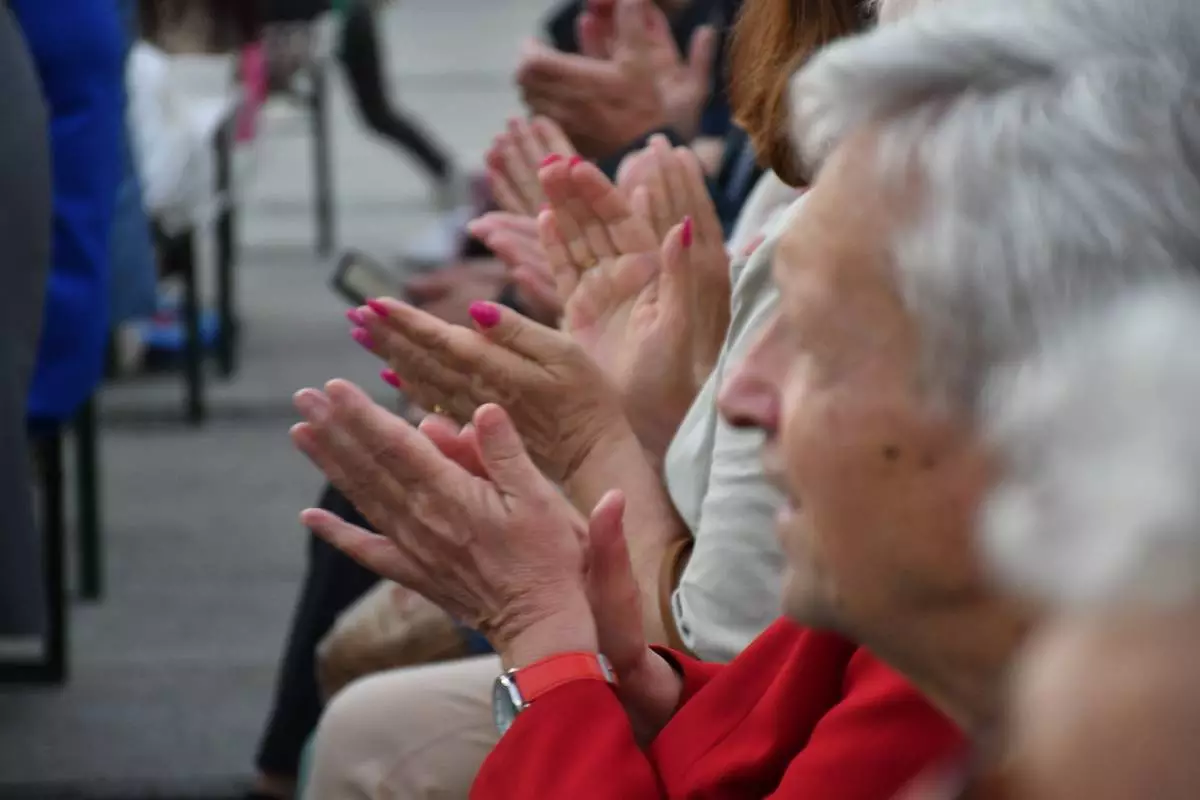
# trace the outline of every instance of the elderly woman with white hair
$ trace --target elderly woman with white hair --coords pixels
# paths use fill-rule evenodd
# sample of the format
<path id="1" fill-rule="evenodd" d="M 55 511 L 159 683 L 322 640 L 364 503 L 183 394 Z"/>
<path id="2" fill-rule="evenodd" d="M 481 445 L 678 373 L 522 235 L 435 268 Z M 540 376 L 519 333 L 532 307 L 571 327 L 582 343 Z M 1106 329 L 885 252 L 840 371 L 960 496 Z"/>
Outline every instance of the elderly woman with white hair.
<path id="1" fill-rule="evenodd" d="M 1200 283 L 1171 280 L 1089 319 L 1032 362 L 1017 366 L 991 390 L 992 421 L 989 438 L 1005 463 L 1006 476 L 985 507 L 981 535 L 987 557 L 1001 583 L 1049 614 L 1021 654 L 1015 676 L 1007 757 L 995 772 L 974 777 L 971 791 L 1006 800 L 1182 800 L 1196 797 L 1200 775 L 1194 749 L 1200 735 L 1200 695 L 1194 668 L 1200 647 L 1200 426 L 1194 409 L 1200 388 Z"/>
<path id="2" fill-rule="evenodd" d="M 294 432 L 298 444 L 381 525 L 379 538 L 314 513 L 310 525 L 370 565 L 421 591 L 487 632 L 511 672 L 497 683 L 497 711 L 508 729 L 475 784 L 476 797 L 654 797 L 686 793 L 700 784 L 713 797 L 853 797 L 862 771 L 843 767 L 824 775 L 820 793 L 793 794 L 777 779 L 807 760 L 793 737 L 834 729 L 861 715 L 825 717 L 796 691 L 830 666 L 844 688 L 856 682 L 855 662 L 795 657 L 800 642 L 819 628 L 854 641 L 901 672 L 986 750 L 1004 737 L 1005 677 L 1039 610 L 997 587 L 980 564 L 974 536 L 981 510 L 1008 480 L 1020 477 L 990 439 L 989 389 L 1011 364 L 1025 362 L 1107 303 L 1195 268 L 1200 197 L 1192 75 L 1200 64 L 1200 8 L 1188 0 L 960 1 L 829 48 L 800 71 L 793 94 L 798 151 L 821 170 L 807 200 L 772 250 L 781 303 L 740 367 L 727 376 L 720 403 L 727 421 L 765 433 L 764 460 L 788 498 L 776 524 L 790 572 L 783 594 L 786 618 L 726 667 L 714 670 L 644 644 L 621 537 L 622 497 L 610 493 L 584 523 L 533 466 L 504 411 L 487 405 L 476 413 L 472 446 L 452 459 L 342 382 L 297 398 L 307 420 Z M 549 333 L 499 308 L 478 315 L 476 334 L 523 357 L 570 354 L 550 346 Z M 387 313 L 378 322 L 405 336 L 405 320 Z"/>

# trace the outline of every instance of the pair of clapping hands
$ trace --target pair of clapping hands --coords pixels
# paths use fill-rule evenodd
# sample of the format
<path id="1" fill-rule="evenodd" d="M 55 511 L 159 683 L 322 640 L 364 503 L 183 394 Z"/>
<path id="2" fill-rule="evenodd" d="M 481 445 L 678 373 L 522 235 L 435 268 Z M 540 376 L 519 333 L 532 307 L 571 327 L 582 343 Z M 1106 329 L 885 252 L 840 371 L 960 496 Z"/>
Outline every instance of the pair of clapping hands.
<path id="1" fill-rule="evenodd" d="M 293 439 L 380 532 L 371 534 L 318 509 L 302 515 L 309 528 L 383 576 L 412 588 L 488 636 L 508 664 L 520 664 L 566 650 L 603 650 L 633 692 L 657 662 L 645 646 L 638 588 L 632 575 L 622 529 L 623 496 L 612 491 L 591 508 L 577 509 L 561 491 L 586 464 L 615 460 L 632 440 L 653 460 L 659 458 L 715 361 L 728 323 L 729 268 L 720 229 L 694 156 L 656 140 L 642 156 L 647 177 L 631 190 L 616 187 L 592 165 L 577 159 L 528 154 L 545 165 L 531 171 L 541 196 L 526 195 L 535 185 L 517 168 L 505 177 L 533 202 L 546 201 L 532 228 L 546 259 L 544 269 L 563 308 L 561 329 L 548 328 L 496 303 L 477 303 L 470 309 L 475 329 L 448 324 L 404 302 L 382 298 L 350 313 L 354 338 L 389 364 L 384 376 L 432 413 L 418 431 L 342 380 L 297 393 L 296 404 L 306 420 L 293 429 Z"/>
<path id="2" fill-rule="evenodd" d="M 679 52 L 665 12 L 652 0 L 588 0 L 576 22 L 580 53 L 563 53 L 533 40 L 525 45 L 516 78 L 529 111 L 556 121 L 585 156 L 599 159 L 613 154 L 651 131 L 670 127 L 686 140 L 697 133 L 702 110 L 711 90 L 718 40 L 716 29 L 706 25 L 698 28 L 690 41 L 686 58 Z"/>
<path id="3" fill-rule="evenodd" d="M 553 309 L 562 329 L 608 376 L 624 399 L 626 414 L 650 452 L 660 455 L 716 361 L 729 321 L 729 264 L 721 226 L 698 160 L 688 148 L 672 148 L 664 137 L 653 137 L 648 147 L 626 158 L 615 186 L 595 167 L 580 160 L 554 122 L 539 118 L 511 122 L 488 154 L 489 177 L 502 210 L 473 221 L 470 229 L 510 267 L 511 277 L 524 294 Z"/>

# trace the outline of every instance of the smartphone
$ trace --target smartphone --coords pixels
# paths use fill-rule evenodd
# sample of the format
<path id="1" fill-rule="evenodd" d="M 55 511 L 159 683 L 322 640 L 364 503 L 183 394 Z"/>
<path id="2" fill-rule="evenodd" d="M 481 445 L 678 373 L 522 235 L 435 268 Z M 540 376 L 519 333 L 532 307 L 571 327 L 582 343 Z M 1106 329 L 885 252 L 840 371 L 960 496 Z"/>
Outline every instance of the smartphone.
<path id="1" fill-rule="evenodd" d="M 331 288 L 350 304 L 356 306 L 363 305 L 370 299 L 382 296 L 396 296 L 401 292 L 402 280 L 401 276 L 378 261 L 361 252 L 350 250 L 343 254 L 336 267 L 330 282 Z"/>

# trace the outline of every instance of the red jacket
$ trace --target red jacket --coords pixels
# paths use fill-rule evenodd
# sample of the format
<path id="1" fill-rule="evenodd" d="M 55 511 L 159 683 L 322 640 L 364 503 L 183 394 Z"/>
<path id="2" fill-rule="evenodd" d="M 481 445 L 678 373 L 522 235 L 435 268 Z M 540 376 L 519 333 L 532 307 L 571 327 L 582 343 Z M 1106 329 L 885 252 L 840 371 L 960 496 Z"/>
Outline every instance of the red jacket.
<path id="1" fill-rule="evenodd" d="M 846 800 L 889 800 L 923 769 L 961 751 L 963 735 L 902 678 L 863 649 L 836 635 L 811 631 L 782 620 L 767 630 L 730 665 L 713 665 L 669 653 L 685 682 L 679 708 L 647 752 L 639 749 L 625 712 L 612 689 L 597 681 L 575 681 L 546 693 L 521 714 L 484 764 L 471 792 L 472 800 L 602 800 L 642 800 L 648 798 Z"/>

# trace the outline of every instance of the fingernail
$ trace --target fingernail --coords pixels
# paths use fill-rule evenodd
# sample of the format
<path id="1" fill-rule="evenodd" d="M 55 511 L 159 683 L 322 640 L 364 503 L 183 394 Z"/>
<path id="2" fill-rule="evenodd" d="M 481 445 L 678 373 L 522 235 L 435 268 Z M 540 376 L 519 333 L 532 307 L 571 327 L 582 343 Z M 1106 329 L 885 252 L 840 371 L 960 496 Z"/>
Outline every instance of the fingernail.
<path id="1" fill-rule="evenodd" d="M 353 325 L 361 327 L 365 324 L 362 314 L 356 309 L 351 309 L 346 312 L 345 316 Z"/>
<path id="2" fill-rule="evenodd" d="M 484 302 L 475 302 L 470 305 L 469 312 L 471 317 L 479 326 L 486 329 L 491 328 L 498 324 L 500 320 L 500 310 L 490 303 Z"/>
<path id="3" fill-rule="evenodd" d="M 375 349 L 375 343 L 369 332 L 362 328 L 355 327 L 350 333 L 351 337 L 360 345 L 369 350 Z"/>
<path id="4" fill-rule="evenodd" d="M 401 389 L 403 387 L 403 383 L 396 372 L 390 369 L 385 369 L 380 372 L 380 377 L 384 382 L 397 389 Z"/>
<path id="5" fill-rule="evenodd" d="M 543 169 L 562 160 L 562 155 L 552 153 L 544 158 L 540 165 Z"/>
<path id="6" fill-rule="evenodd" d="M 367 302 L 368 307 L 375 313 L 381 317 L 388 317 L 388 309 L 382 302 L 372 299 Z"/>
<path id="7" fill-rule="evenodd" d="M 578 155 L 573 155 L 569 161 L 569 166 L 572 167 L 576 166 L 580 164 L 584 161 L 583 157 Z"/>
<path id="8" fill-rule="evenodd" d="M 693 226 L 692 219 L 689 215 L 684 217 L 681 238 L 683 247 L 687 248 L 691 246 L 693 238 Z"/>

